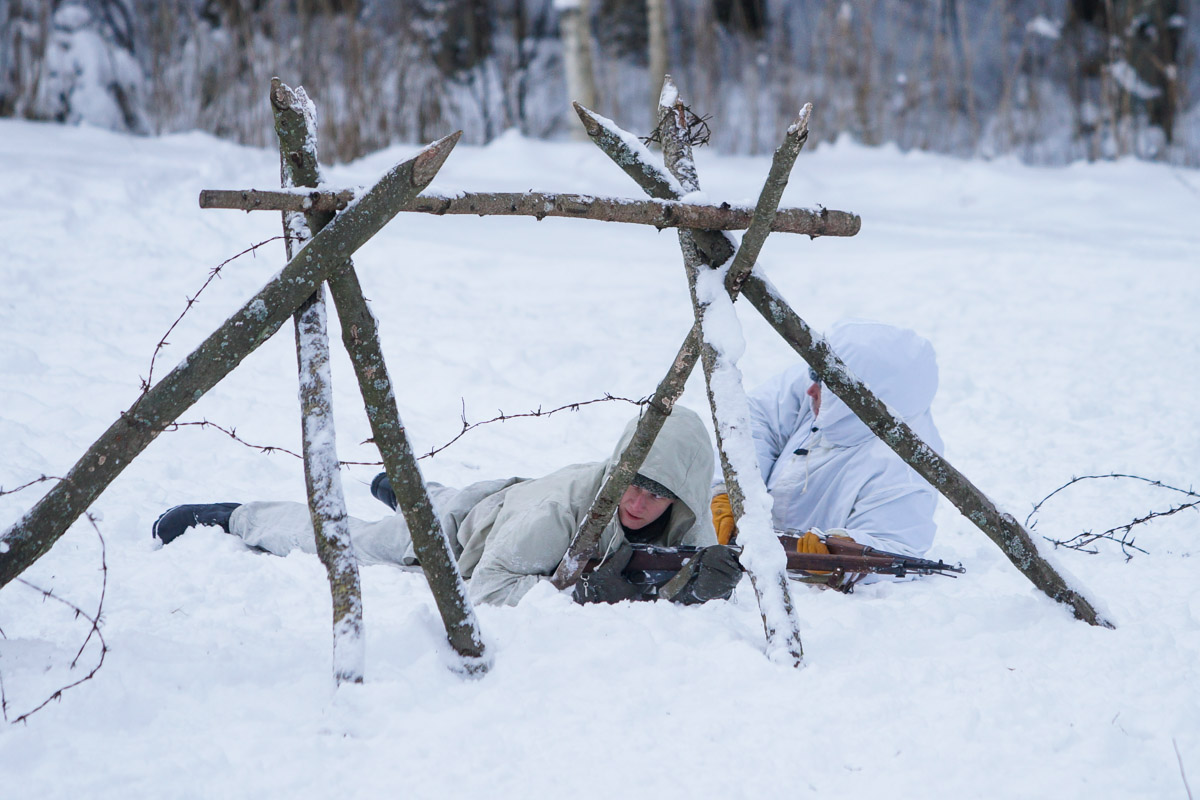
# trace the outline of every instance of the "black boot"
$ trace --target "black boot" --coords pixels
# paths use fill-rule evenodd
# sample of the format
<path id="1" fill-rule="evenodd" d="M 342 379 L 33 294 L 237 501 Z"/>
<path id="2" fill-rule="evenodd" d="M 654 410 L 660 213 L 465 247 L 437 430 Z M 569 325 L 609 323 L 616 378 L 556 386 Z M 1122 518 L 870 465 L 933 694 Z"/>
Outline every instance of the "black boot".
<path id="1" fill-rule="evenodd" d="M 230 533 L 230 519 L 232 512 L 241 504 L 235 503 L 217 503 L 215 504 L 197 504 L 176 506 L 163 513 L 153 525 L 152 534 L 165 544 L 169 543 L 184 533 L 187 529 L 196 525 L 215 525 L 221 527 L 226 533 Z"/>
<path id="2" fill-rule="evenodd" d="M 396 510 L 398 505 L 396 497 L 389 480 L 385 472 L 380 472 L 373 480 L 370 487 L 371 494 L 377 499 L 389 506 L 392 510 Z"/>

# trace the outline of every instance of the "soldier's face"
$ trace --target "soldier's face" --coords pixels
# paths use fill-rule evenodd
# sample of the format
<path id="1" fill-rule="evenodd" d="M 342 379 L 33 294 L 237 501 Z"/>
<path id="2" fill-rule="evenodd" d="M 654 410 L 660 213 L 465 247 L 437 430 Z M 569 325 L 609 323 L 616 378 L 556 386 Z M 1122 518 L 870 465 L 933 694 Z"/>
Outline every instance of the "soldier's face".
<path id="1" fill-rule="evenodd" d="M 659 518 L 673 502 L 672 498 L 661 497 L 639 487 L 630 485 L 626 490 L 619 503 L 618 514 L 621 523 L 630 530 L 639 530 Z"/>
<path id="2" fill-rule="evenodd" d="M 821 404 L 821 384 L 818 382 L 814 382 L 805 393 L 811 399 L 814 417 L 818 416 Z"/>

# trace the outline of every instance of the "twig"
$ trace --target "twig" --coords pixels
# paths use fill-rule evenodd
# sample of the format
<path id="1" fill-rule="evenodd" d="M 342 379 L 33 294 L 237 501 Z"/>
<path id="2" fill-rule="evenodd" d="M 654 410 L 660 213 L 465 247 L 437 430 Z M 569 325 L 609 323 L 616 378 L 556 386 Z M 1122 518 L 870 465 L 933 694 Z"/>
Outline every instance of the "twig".
<path id="1" fill-rule="evenodd" d="M 105 542 L 94 517 L 89 511 L 84 513 L 99 538 L 101 550 L 102 585 L 98 606 L 94 615 L 90 615 L 73 603 L 58 596 L 51 591 L 41 588 L 21 577 L 15 579 L 21 583 L 42 594 L 44 599 L 53 599 L 73 610 L 76 618 L 82 617 L 91 624 L 88 634 L 70 664 L 70 669 L 74 670 L 93 635 L 98 639 L 101 648 L 98 662 L 85 676 L 74 682 L 60 688 L 54 692 L 35 708 L 11 720 L 11 725 L 24 722 L 51 702 L 60 699 L 63 693 L 91 679 L 103 665 L 107 651 L 107 644 L 100 630 L 100 625 L 107 586 L 107 571 Z M 3 713 L 3 718 L 8 722 L 7 707 L 7 699 L 4 695 L 2 680 L 0 683 L 0 709 Z"/>
<path id="2" fill-rule="evenodd" d="M 220 273 L 223 267 L 241 256 L 254 252 L 259 248 L 271 242 L 285 238 L 284 236 L 275 236 L 256 244 L 229 258 L 210 270 L 208 278 L 195 294 L 188 298 L 183 312 L 179 316 L 171 325 L 156 346 L 151 358 L 148 376 L 142 380 L 141 387 L 142 393 L 138 400 L 145 396 L 149 391 L 152 385 L 153 373 L 157 357 L 163 348 L 170 343 L 166 340 L 196 302 L 201 294 Z"/>
<path id="3" fill-rule="evenodd" d="M 1134 544 L 1134 539 L 1129 535 L 1134 526 L 1145 523 L 1157 518 L 1169 516 L 1187 509 L 1200 507 L 1200 500 L 1181 504 L 1163 511 L 1152 511 L 1125 524 L 1114 527 L 1100 533 L 1086 531 L 1064 540 L 1058 540 L 1047 536 L 1042 538 L 1058 547 L 1064 547 L 1088 554 L 1098 554 L 1097 548 L 1086 549 L 1102 538 L 1113 541 L 1120 545 L 1127 561 L 1133 557 L 1132 549 L 1147 555 L 1148 551 Z M 1087 480 L 1111 478 L 1116 479 L 1129 479 L 1141 481 L 1155 487 L 1163 488 L 1192 497 L 1200 498 L 1200 493 L 1168 485 L 1160 481 L 1136 475 L 1120 473 L 1108 473 L 1110 474 L 1077 476 L 1055 490 L 1034 505 L 1026 520 L 1026 525 L 1032 530 L 1037 524 L 1032 522 L 1034 516 L 1049 499 L 1072 485 Z"/>
<path id="4" fill-rule="evenodd" d="M 1192 800 L 1193 796 L 1189 786 L 1181 755 L 1175 738 L 1171 738 L 1179 766 L 1181 777 L 1183 781 L 1188 800 Z"/>
<path id="5" fill-rule="evenodd" d="M 7 723 L 8 719 L 7 710 L 8 705 L 4 687 L 3 676 L 0 672 L 0 714 Z"/>

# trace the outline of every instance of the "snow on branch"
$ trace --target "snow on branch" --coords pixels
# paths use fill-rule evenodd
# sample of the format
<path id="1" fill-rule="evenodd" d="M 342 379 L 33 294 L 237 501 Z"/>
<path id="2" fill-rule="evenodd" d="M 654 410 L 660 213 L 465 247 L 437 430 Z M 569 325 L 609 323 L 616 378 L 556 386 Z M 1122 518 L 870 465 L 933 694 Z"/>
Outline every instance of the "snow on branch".
<path id="1" fill-rule="evenodd" d="M 742 564 L 750 575 L 763 622 L 769 659 L 797 667 L 804 661 L 798 617 L 791 597 L 785 559 L 772 528 L 772 502 L 758 469 L 751 435 L 750 410 L 737 362 L 746 346 L 733 304 L 737 289 L 750 272 L 769 229 L 796 157 L 807 136 L 807 106 L 801 123 L 790 127 L 784 145 L 778 150 L 756 208 L 749 235 L 731 261 L 720 265 L 706 263 L 692 230 L 680 229 L 679 238 L 696 323 L 702 333 L 700 352 L 722 468 L 735 519 L 742 534 Z M 673 106 L 661 108 L 659 129 L 666 165 L 685 187 L 700 190 L 690 144 L 689 112 L 677 98 Z M 735 263 L 740 274 L 728 282 L 733 291 L 727 288 L 727 275 Z M 664 84 L 663 97 L 675 94 L 669 76 Z"/>
<path id="2" fill-rule="evenodd" d="M 313 293 L 293 315 L 301 408 L 305 481 L 317 553 L 328 574 L 333 612 L 333 669 L 335 684 L 362 683 L 365 670 L 365 640 L 360 574 L 353 550 L 336 449 L 325 284 L 318 282 Z M 270 98 L 279 142 L 282 184 L 287 188 L 300 186 L 315 187 L 320 184 L 315 107 L 301 86 L 294 90 L 275 78 L 271 82 Z M 332 220 L 332 214 L 283 212 L 282 219 L 288 259 Z"/>

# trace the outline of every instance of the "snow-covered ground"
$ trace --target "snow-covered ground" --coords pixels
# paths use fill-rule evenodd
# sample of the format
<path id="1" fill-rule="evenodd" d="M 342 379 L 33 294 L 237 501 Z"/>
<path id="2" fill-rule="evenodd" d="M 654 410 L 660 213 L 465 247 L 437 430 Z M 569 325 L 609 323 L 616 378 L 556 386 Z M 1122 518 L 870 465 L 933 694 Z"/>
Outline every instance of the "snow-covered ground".
<path id="1" fill-rule="evenodd" d="M 545 584 L 514 607 L 477 609 L 495 666 L 481 681 L 456 677 L 422 575 L 379 566 L 364 568 L 367 683 L 332 692 L 328 586 L 315 556 L 261 556 L 216 529 L 201 528 L 163 549 L 149 536 L 152 521 L 173 503 L 304 498 L 301 462 L 285 454 L 263 455 L 207 427 L 164 433 L 95 503 L 108 571 L 102 631 L 110 649 L 98 674 L 19 725 L 0 725 L 0 795 L 5 798 L 134 797 L 794 797 L 1185 798 L 1200 782 L 1200 519 L 1194 509 L 1135 529 L 1142 552 L 1129 561 L 1109 542 L 1095 556 L 1060 549 L 1055 555 L 1112 616 L 1117 630 L 1090 628 L 1035 590 L 982 534 L 943 501 L 933 556 L 965 564 L 965 577 L 863 587 L 850 597 L 796 586 L 807 666 L 797 671 L 767 661 L 760 618 L 747 581 L 729 604 L 580 607 Z M 1073 475 L 1124 471 L 1186 488 L 1200 482 L 1200 173 L 1131 161 L 1035 170 L 1012 161 L 974 162 L 839 143 L 800 154 L 784 204 L 848 209 L 863 215 L 862 234 L 849 240 L 772 235 L 761 263 L 800 314 L 819 329 L 850 315 L 912 327 L 935 343 L 942 371 L 935 413 L 953 463 L 1017 519 Z M 0 121 L 0 487 L 63 473 L 136 396 L 158 342 L 215 265 L 281 231 L 277 214 L 199 210 L 199 189 L 277 186 L 278 156 L 193 134 L 138 140 L 95 130 Z M 689 327 L 690 306 L 674 233 L 583 221 L 401 215 L 355 256 L 363 284 L 379 319 L 403 417 L 420 453 L 450 441 L 469 422 L 601 397 L 650 394 Z M 548 417 L 481 426 L 423 465 L 427 478 L 453 484 L 510 474 L 537 476 L 569 462 L 604 458 L 634 407 L 611 401 Z M 0 677 L 9 721 L 89 671 L 100 654 L 94 640 L 68 669 L 88 630 L 70 609 L 15 581 L 0 591 Z M 557 190 L 640 197 L 638 189 L 593 146 L 504 137 L 485 148 L 458 147 L 433 185 L 436 190 Z M 288 325 L 183 418 L 218 423 L 252 443 L 299 449 L 294 343 Z M 1038 514 L 1036 533 L 1060 538 L 1109 527 L 1189 498 L 1129 481 L 1092 481 L 1055 495 Z M 160 378 L 283 264 L 278 240 L 227 265 L 173 333 L 153 372 Z M 81 520 L 23 577 L 93 613 L 103 581 L 98 533 Z M 753 203 L 767 168 L 766 158 L 721 158 L 698 152 L 701 181 L 712 200 Z M 349 363 L 339 354 L 333 364 L 341 458 L 376 460 Z M 751 386 L 795 358 L 755 314 L 739 305 L 748 346 L 740 365 Z M 365 185 L 416 148 L 398 147 L 326 172 L 332 186 Z M 343 474 L 351 513 L 372 519 L 386 512 L 367 491 L 375 467 L 353 466 Z M 48 486 L 0 496 L 0 531 L 12 524 Z M 708 415 L 698 372 L 681 402 Z"/>

